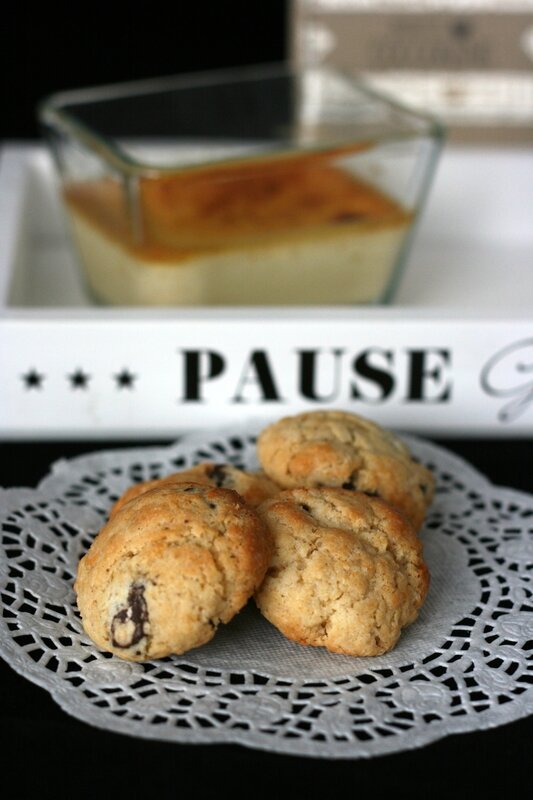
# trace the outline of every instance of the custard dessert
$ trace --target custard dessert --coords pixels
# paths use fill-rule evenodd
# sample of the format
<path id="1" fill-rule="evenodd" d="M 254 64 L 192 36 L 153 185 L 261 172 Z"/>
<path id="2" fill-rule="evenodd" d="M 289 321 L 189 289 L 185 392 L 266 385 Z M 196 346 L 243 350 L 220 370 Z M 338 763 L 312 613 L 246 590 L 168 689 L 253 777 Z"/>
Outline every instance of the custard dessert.
<path id="1" fill-rule="evenodd" d="M 411 221 L 413 215 L 391 198 L 331 159 L 333 153 L 321 153 L 233 162 L 136 179 L 134 191 L 128 198 L 122 184 L 110 178 L 69 184 L 65 190 L 66 202 L 91 292 L 104 304 L 166 306 L 216 305 L 315 305 L 367 303 L 382 299 Z"/>

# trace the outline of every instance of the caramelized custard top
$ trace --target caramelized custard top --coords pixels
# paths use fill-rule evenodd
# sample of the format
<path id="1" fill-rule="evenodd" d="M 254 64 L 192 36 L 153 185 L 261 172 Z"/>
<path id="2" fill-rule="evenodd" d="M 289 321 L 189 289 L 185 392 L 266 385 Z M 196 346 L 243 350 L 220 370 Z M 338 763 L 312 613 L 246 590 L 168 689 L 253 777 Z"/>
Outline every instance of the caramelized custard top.
<path id="1" fill-rule="evenodd" d="M 136 195 L 128 199 L 122 184 L 110 178 L 70 184 L 65 191 L 68 207 L 111 239 L 144 258 L 161 261 L 186 259 L 197 253 L 260 246 L 271 241 L 286 241 L 319 236 L 338 235 L 357 226 L 364 230 L 408 224 L 412 216 L 394 200 L 340 166 L 332 163 L 335 152 L 318 153 L 243 161 L 190 169 L 179 173 L 139 179 Z"/>

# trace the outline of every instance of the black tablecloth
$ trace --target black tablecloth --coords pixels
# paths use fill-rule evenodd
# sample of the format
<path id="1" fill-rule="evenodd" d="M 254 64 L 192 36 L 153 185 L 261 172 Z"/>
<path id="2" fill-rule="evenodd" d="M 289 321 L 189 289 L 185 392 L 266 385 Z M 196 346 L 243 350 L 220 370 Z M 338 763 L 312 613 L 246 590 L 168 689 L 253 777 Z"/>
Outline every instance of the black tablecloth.
<path id="1" fill-rule="evenodd" d="M 235 797 L 262 794 L 279 796 L 283 787 L 296 798 L 342 795 L 361 797 L 364 792 L 381 797 L 480 796 L 504 791 L 510 797 L 529 796 L 531 785 L 533 717 L 525 719 L 491 730 L 452 736 L 417 750 L 366 760 L 321 760 L 279 755 L 231 745 L 181 745 L 143 740 L 97 730 L 65 714 L 45 691 L 20 677 L 0 660 L 0 712 L 2 787 L 7 800 L 14 798 L 121 796 L 135 797 Z M 533 493 L 533 439 L 514 440 L 448 440 L 439 442 L 475 465 L 495 483 Z M 138 442 L 9 442 L 0 447 L 0 486 L 35 486 L 53 460 L 103 448 L 138 445 Z"/>

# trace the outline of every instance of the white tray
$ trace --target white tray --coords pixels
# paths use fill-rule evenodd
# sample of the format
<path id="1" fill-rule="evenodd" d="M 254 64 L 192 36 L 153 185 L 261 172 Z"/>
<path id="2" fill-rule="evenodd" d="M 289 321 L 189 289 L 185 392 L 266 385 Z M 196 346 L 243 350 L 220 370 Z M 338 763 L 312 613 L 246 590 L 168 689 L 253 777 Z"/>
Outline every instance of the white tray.
<path id="1" fill-rule="evenodd" d="M 533 417 L 533 225 L 533 151 L 454 149 L 446 150 L 394 306 L 345 309 L 118 309 L 93 306 L 85 294 L 66 233 L 52 167 L 47 152 L 38 146 L 5 145 L 0 164 L 0 229 L 3 244 L 0 254 L 0 435 L 7 437 L 173 436 L 183 428 L 236 423 L 245 417 L 268 418 L 302 409 L 333 405 L 369 415 L 385 424 L 430 434 L 448 433 L 519 435 L 531 432 Z"/>

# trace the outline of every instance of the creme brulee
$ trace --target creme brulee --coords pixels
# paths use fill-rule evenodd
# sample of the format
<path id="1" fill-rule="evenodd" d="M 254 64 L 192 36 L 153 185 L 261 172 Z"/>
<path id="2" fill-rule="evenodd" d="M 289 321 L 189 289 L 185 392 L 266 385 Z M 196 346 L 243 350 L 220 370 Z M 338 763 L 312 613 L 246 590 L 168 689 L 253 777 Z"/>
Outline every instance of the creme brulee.
<path id="1" fill-rule="evenodd" d="M 403 238 L 412 221 L 411 214 L 379 190 L 340 167 L 331 165 L 331 153 L 229 163 L 138 180 L 134 211 L 129 207 L 122 185 L 109 179 L 69 184 L 64 193 L 91 291 L 103 302 L 124 305 L 295 305 L 368 303 L 379 299 L 385 291 Z"/>

